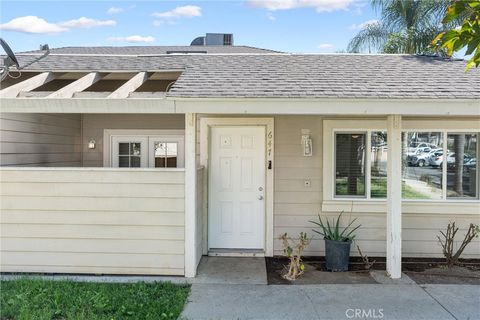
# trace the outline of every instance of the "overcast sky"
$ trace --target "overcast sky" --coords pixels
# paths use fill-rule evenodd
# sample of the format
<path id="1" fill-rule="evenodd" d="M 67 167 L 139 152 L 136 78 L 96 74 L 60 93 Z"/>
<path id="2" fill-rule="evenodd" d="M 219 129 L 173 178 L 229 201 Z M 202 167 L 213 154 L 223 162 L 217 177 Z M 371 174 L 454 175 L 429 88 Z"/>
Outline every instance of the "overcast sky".
<path id="1" fill-rule="evenodd" d="M 38 49 L 39 45 L 46 43 L 53 47 L 69 46 L 168 45 L 189 45 L 192 39 L 208 32 L 233 33 L 235 44 L 261 47 L 290 52 L 300 52 L 315 53 L 345 50 L 349 41 L 364 23 L 373 23 L 377 17 L 370 7 L 369 1 L 345 0 L 287 0 L 203 1 L 35 1 L 9 1 L 1 0 L 0 34 L 10 45 L 15 52 Z"/>

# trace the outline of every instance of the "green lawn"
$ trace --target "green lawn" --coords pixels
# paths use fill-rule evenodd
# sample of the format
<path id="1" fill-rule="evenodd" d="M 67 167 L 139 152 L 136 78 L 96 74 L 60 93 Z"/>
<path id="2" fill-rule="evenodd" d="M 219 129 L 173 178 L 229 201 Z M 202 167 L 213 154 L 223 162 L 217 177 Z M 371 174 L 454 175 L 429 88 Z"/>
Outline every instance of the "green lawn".
<path id="1" fill-rule="evenodd" d="M 378 178 L 376 179 L 372 179 L 371 184 L 371 198 L 386 198 L 387 194 L 387 178 Z M 402 185 L 402 199 L 429 199 L 429 196 L 419 192 L 409 186 L 403 182 Z M 347 180 L 336 179 L 336 195 L 347 195 Z M 357 191 L 359 195 L 364 195 L 364 185 L 360 179 L 357 185 Z"/>
<path id="2" fill-rule="evenodd" d="M 86 319 L 90 320 L 103 319 L 176 319 L 182 311 L 190 290 L 188 285 L 176 285 L 169 283 L 134 283 L 130 284 L 94 283 L 63 281 L 51 281 L 35 279 L 21 279 L 12 281 L 2 281 L 0 289 L 0 319 L 7 319 Z"/>

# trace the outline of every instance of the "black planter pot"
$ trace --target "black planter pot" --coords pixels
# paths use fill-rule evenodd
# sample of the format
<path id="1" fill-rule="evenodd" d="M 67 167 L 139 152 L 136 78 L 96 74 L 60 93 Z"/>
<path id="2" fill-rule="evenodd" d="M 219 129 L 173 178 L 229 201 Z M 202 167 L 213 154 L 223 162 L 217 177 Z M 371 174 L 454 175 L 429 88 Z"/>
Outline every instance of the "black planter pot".
<path id="1" fill-rule="evenodd" d="M 349 258 L 351 243 L 351 241 L 345 242 L 336 241 L 325 239 L 325 251 L 326 269 L 330 271 L 347 271 L 349 264 Z"/>

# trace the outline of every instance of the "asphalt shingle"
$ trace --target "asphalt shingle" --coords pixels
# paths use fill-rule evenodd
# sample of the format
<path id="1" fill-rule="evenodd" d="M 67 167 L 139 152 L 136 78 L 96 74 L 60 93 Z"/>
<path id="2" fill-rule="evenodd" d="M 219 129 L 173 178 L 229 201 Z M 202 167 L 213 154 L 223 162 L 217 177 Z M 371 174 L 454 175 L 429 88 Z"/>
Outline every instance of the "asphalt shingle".
<path id="1" fill-rule="evenodd" d="M 167 95 L 172 97 L 203 98 L 333 98 L 417 98 L 480 99 L 480 69 L 473 69 L 465 73 L 465 61 L 444 59 L 432 57 L 407 55 L 324 54 L 319 55 L 297 54 L 202 54 L 139 56 L 72 55 L 52 54 L 29 65 L 25 70 L 36 71 L 89 71 L 106 70 L 129 71 L 145 71 L 181 69 L 182 73 Z M 18 54 L 21 66 L 30 63 L 38 56 Z"/>
<path id="2" fill-rule="evenodd" d="M 109 55 L 155 55 L 171 53 L 192 52 L 205 52 L 209 54 L 250 53 L 275 53 L 276 51 L 272 50 L 247 46 L 222 46 L 217 46 L 122 46 L 124 47 L 114 46 L 86 47 L 69 47 L 53 48 L 49 50 L 53 54 L 86 54 Z M 43 51 L 34 50 L 36 51 L 28 51 L 23 53 L 43 53 Z"/>

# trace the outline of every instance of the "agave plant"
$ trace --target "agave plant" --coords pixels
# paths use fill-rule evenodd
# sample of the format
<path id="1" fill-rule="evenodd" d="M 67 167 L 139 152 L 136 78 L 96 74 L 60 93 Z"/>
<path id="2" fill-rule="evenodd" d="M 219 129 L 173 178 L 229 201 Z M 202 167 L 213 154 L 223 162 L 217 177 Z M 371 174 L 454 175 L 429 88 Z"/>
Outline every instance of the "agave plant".
<path id="1" fill-rule="evenodd" d="M 316 233 L 322 235 L 325 239 L 342 242 L 346 242 L 354 240 L 355 236 L 353 233 L 358 229 L 361 225 L 354 227 L 351 225 L 358 219 L 356 218 L 350 221 L 348 225 L 344 228 L 340 227 L 340 222 L 343 210 L 338 217 L 333 219 L 331 225 L 327 217 L 325 220 L 325 224 L 320 215 L 318 215 L 319 221 L 308 221 L 318 226 L 320 230 L 311 229 Z"/>

